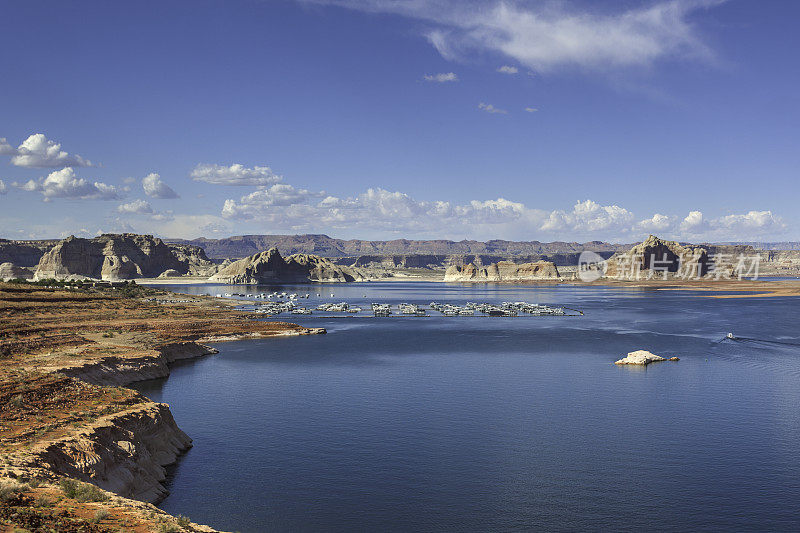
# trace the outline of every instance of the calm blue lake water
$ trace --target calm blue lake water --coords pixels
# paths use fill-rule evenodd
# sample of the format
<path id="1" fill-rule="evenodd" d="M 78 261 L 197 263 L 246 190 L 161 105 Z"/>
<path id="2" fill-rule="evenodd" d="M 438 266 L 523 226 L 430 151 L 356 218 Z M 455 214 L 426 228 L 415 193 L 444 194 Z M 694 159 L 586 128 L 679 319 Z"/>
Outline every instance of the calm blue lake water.
<path id="1" fill-rule="evenodd" d="M 372 283 L 310 287 L 286 286 L 280 290 L 323 293 L 316 301 L 391 302 L 525 301 L 582 308 L 583 317 L 330 319 L 286 315 L 285 320 L 329 330 L 327 335 L 221 343 L 218 355 L 176 365 L 169 379 L 143 383 L 137 388 L 154 400 L 170 403 L 177 423 L 194 439 L 194 446 L 172 469 L 163 509 L 221 529 L 241 531 L 345 531 L 708 530 L 800 530 L 800 300 L 787 298 L 711 299 L 688 292 L 574 287 L 466 286 L 431 283 Z M 637 348 L 682 359 L 639 368 L 614 366 L 612 362 Z M 180 292 L 226 293 L 231 287 L 175 286 Z M 745 340 L 719 342 L 729 330 Z"/>

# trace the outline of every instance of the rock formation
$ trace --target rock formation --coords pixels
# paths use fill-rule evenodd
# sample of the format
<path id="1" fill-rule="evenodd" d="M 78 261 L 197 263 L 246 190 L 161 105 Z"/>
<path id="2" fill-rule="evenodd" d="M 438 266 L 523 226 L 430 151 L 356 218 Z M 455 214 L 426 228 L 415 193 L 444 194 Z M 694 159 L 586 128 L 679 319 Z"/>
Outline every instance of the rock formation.
<path id="1" fill-rule="evenodd" d="M 605 276 L 614 278 L 625 279 L 657 277 L 664 278 L 678 276 L 689 278 L 696 278 L 708 274 L 710 263 L 707 249 L 699 246 L 685 246 L 673 241 L 665 241 L 651 234 L 647 239 L 631 248 L 628 252 L 618 252 L 606 261 Z"/>
<path id="2" fill-rule="evenodd" d="M 18 266 L 9 262 L 0 264 L 0 281 L 5 281 L 11 279 L 30 279 L 34 276 L 32 270 L 28 268 Z"/>
<path id="3" fill-rule="evenodd" d="M 628 353 L 626 357 L 616 361 L 614 364 L 619 365 L 647 365 L 653 362 L 657 362 L 669 360 L 670 361 L 678 361 L 678 357 L 672 357 L 668 359 L 654 354 L 646 350 L 639 350 Z"/>
<path id="4" fill-rule="evenodd" d="M 34 279 L 42 279 L 93 278 L 107 280 L 117 280 L 147 277 L 156 277 L 167 270 L 174 270 L 183 275 L 190 273 L 193 264 L 195 268 L 205 263 L 209 266 L 214 266 L 201 250 L 190 253 L 179 252 L 180 258 L 162 240 L 149 235 L 123 234 L 105 234 L 92 239 L 79 238 L 71 236 L 61 241 L 43 255 L 35 271 Z"/>
<path id="5" fill-rule="evenodd" d="M 272 248 L 268 250 L 234 262 L 223 268 L 209 280 L 218 281 L 235 284 L 248 284 L 313 281 L 322 282 L 339 282 L 360 281 L 364 279 L 361 273 L 356 269 L 336 265 L 326 258 L 305 254 L 296 254 L 284 259 L 277 248 Z"/>
<path id="6" fill-rule="evenodd" d="M 559 271 L 553 262 L 541 261 L 530 263 L 517 264 L 509 261 L 501 261 L 485 267 L 478 267 L 471 263 L 465 266 L 453 265 L 446 270 L 444 281 L 449 282 L 488 282 L 521 281 L 554 280 L 559 278 Z"/>

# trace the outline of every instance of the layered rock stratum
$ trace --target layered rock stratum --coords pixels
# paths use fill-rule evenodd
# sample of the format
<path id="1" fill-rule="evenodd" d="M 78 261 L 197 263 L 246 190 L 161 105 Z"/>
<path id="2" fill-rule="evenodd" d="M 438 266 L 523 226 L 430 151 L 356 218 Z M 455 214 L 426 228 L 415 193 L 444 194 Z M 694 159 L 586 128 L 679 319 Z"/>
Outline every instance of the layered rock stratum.
<path id="1" fill-rule="evenodd" d="M 445 273 L 444 282 L 491 282 L 524 281 L 555 280 L 559 279 L 559 273 L 555 264 L 547 261 L 541 261 L 530 263 L 517 264 L 509 261 L 501 261 L 485 267 L 479 267 L 471 263 L 465 266 L 455 265 L 449 266 Z"/>

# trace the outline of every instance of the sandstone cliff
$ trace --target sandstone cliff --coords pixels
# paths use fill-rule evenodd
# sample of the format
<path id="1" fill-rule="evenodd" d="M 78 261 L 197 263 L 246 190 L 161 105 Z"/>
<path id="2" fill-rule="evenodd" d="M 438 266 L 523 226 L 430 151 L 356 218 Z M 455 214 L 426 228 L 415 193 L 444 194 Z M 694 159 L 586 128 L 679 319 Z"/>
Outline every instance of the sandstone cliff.
<path id="1" fill-rule="evenodd" d="M 553 262 L 541 261 L 530 263 L 517 264 L 509 261 L 501 261 L 485 267 L 478 267 L 471 263 L 465 266 L 453 265 L 446 270 L 444 281 L 449 282 L 490 282 L 523 281 L 552 280 L 559 278 L 559 271 Z"/>
<path id="2" fill-rule="evenodd" d="M 147 502 L 157 502 L 169 493 L 162 484 L 166 477 L 165 466 L 175 462 L 178 456 L 191 446 L 191 440 L 177 425 L 167 405 L 149 402 L 132 409 L 104 417 L 82 429 L 76 434 L 54 441 L 32 451 L 34 465 L 48 465 L 48 471 L 93 483 L 104 489 L 125 497 Z"/>
<path id="3" fill-rule="evenodd" d="M 213 263 L 205 257 L 204 252 L 193 247 L 181 247 L 176 251 L 159 239 L 149 235 L 123 234 L 106 234 L 92 239 L 79 238 L 72 236 L 61 241 L 41 257 L 34 275 L 35 279 L 93 278 L 107 280 L 117 280 L 147 277 L 156 277 L 166 270 L 173 270 L 181 274 L 188 274 L 203 267 L 213 267 Z"/>
<path id="4" fill-rule="evenodd" d="M 364 279 L 361 273 L 357 269 L 336 265 L 326 258 L 305 254 L 296 254 L 284 259 L 276 247 L 234 262 L 223 268 L 209 280 L 237 284 L 248 284 L 315 281 L 320 282 L 343 282 L 360 281 Z"/>
<path id="5" fill-rule="evenodd" d="M 706 275 L 709 271 L 710 265 L 708 249 L 698 246 L 686 246 L 673 241 L 668 241 L 660 239 L 652 234 L 647 239 L 636 245 L 626 252 L 618 252 L 606 261 L 605 276 L 624 279 L 635 277 L 668 277 L 672 276 L 699 277 Z"/>

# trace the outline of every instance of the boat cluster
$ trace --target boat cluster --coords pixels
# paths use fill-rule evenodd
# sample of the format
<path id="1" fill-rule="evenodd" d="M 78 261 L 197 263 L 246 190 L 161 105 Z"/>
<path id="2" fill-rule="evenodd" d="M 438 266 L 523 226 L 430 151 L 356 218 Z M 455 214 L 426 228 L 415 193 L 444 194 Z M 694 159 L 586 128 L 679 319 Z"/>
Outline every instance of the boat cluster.
<path id="1" fill-rule="evenodd" d="M 462 306 L 450 304 L 443 304 L 431 302 L 430 307 L 446 316 L 474 316 L 477 312 L 487 316 L 514 317 L 522 313 L 537 316 L 562 316 L 567 315 L 563 307 L 552 307 L 540 304 L 535 304 L 524 302 L 504 302 L 498 305 L 486 303 L 481 303 L 469 302 Z"/>
<path id="2" fill-rule="evenodd" d="M 317 306 L 316 309 L 317 311 L 330 312 L 359 313 L 362 309 L 360 307 L 352 306 L 345 302 L 338 303 L 324 303 Z"/>
<path id="3" fill-rule="evenodd" d="M 463 305 L 457 305 L 446 303 L 430 302 L 429 307 L 445 316 L 451 317 L 456 316 L 514 317 L 524 314 L 535 316 L 563 316 L 567 314 L 563 307 L 551 307 L 546 305 L 523 302 L 505 302 L 498 304 L 469 302 Z M 346 302 L 334 303 L 321 303 L 312 309 L 298 306 L 295 295 L 290 295 L 277 301 L 272 300 L 256 305 L 255 313 L 274 316 L 283 313 L 289 313 L 299 315 L 309 315 L 314 312 L 333 313 L 344 313 L 354 315 L 363 312 L 361 307 L 351 305 Z M 397 307 L 397 314 L 401 316 L 410 316 L 423 317 L 430 316 L 425 308 L 418 304 L 400 303 Z M 371 303 L 372 314 L 376 317 L 388 317 L 393 315 L 394 309 L 390 303 Z"/>
<path id="4" fill-rule="evenodd" d="M 390 304 L 372 303 L 371 305 L 374 316 L 379 317 L 389 317 L 392 313 L 392 309 Z"/>
<path id="5" fill-rule="evenodd" d="M 401 315 L 412 316 L 428 316 L 426 310 L 422 308 L 416 304 L 400 303 L 398 306 Z"/>
<path id="6" fill-rule="evenodd" d="M 303 299 L 307 299 L 311 296 L 308 294 L 303 294 L 280 292 L 274 292 L 270 293 L 226 293 L 225 297 L 229 298 L 233 297 L 257 299 L 265 299 L 269 300 L 274 298 L 278 300 L 284 299 L 289 300 L 294 300 L 299 298 Z M 216 297 L 222 297 L 218 293 Z"/>

